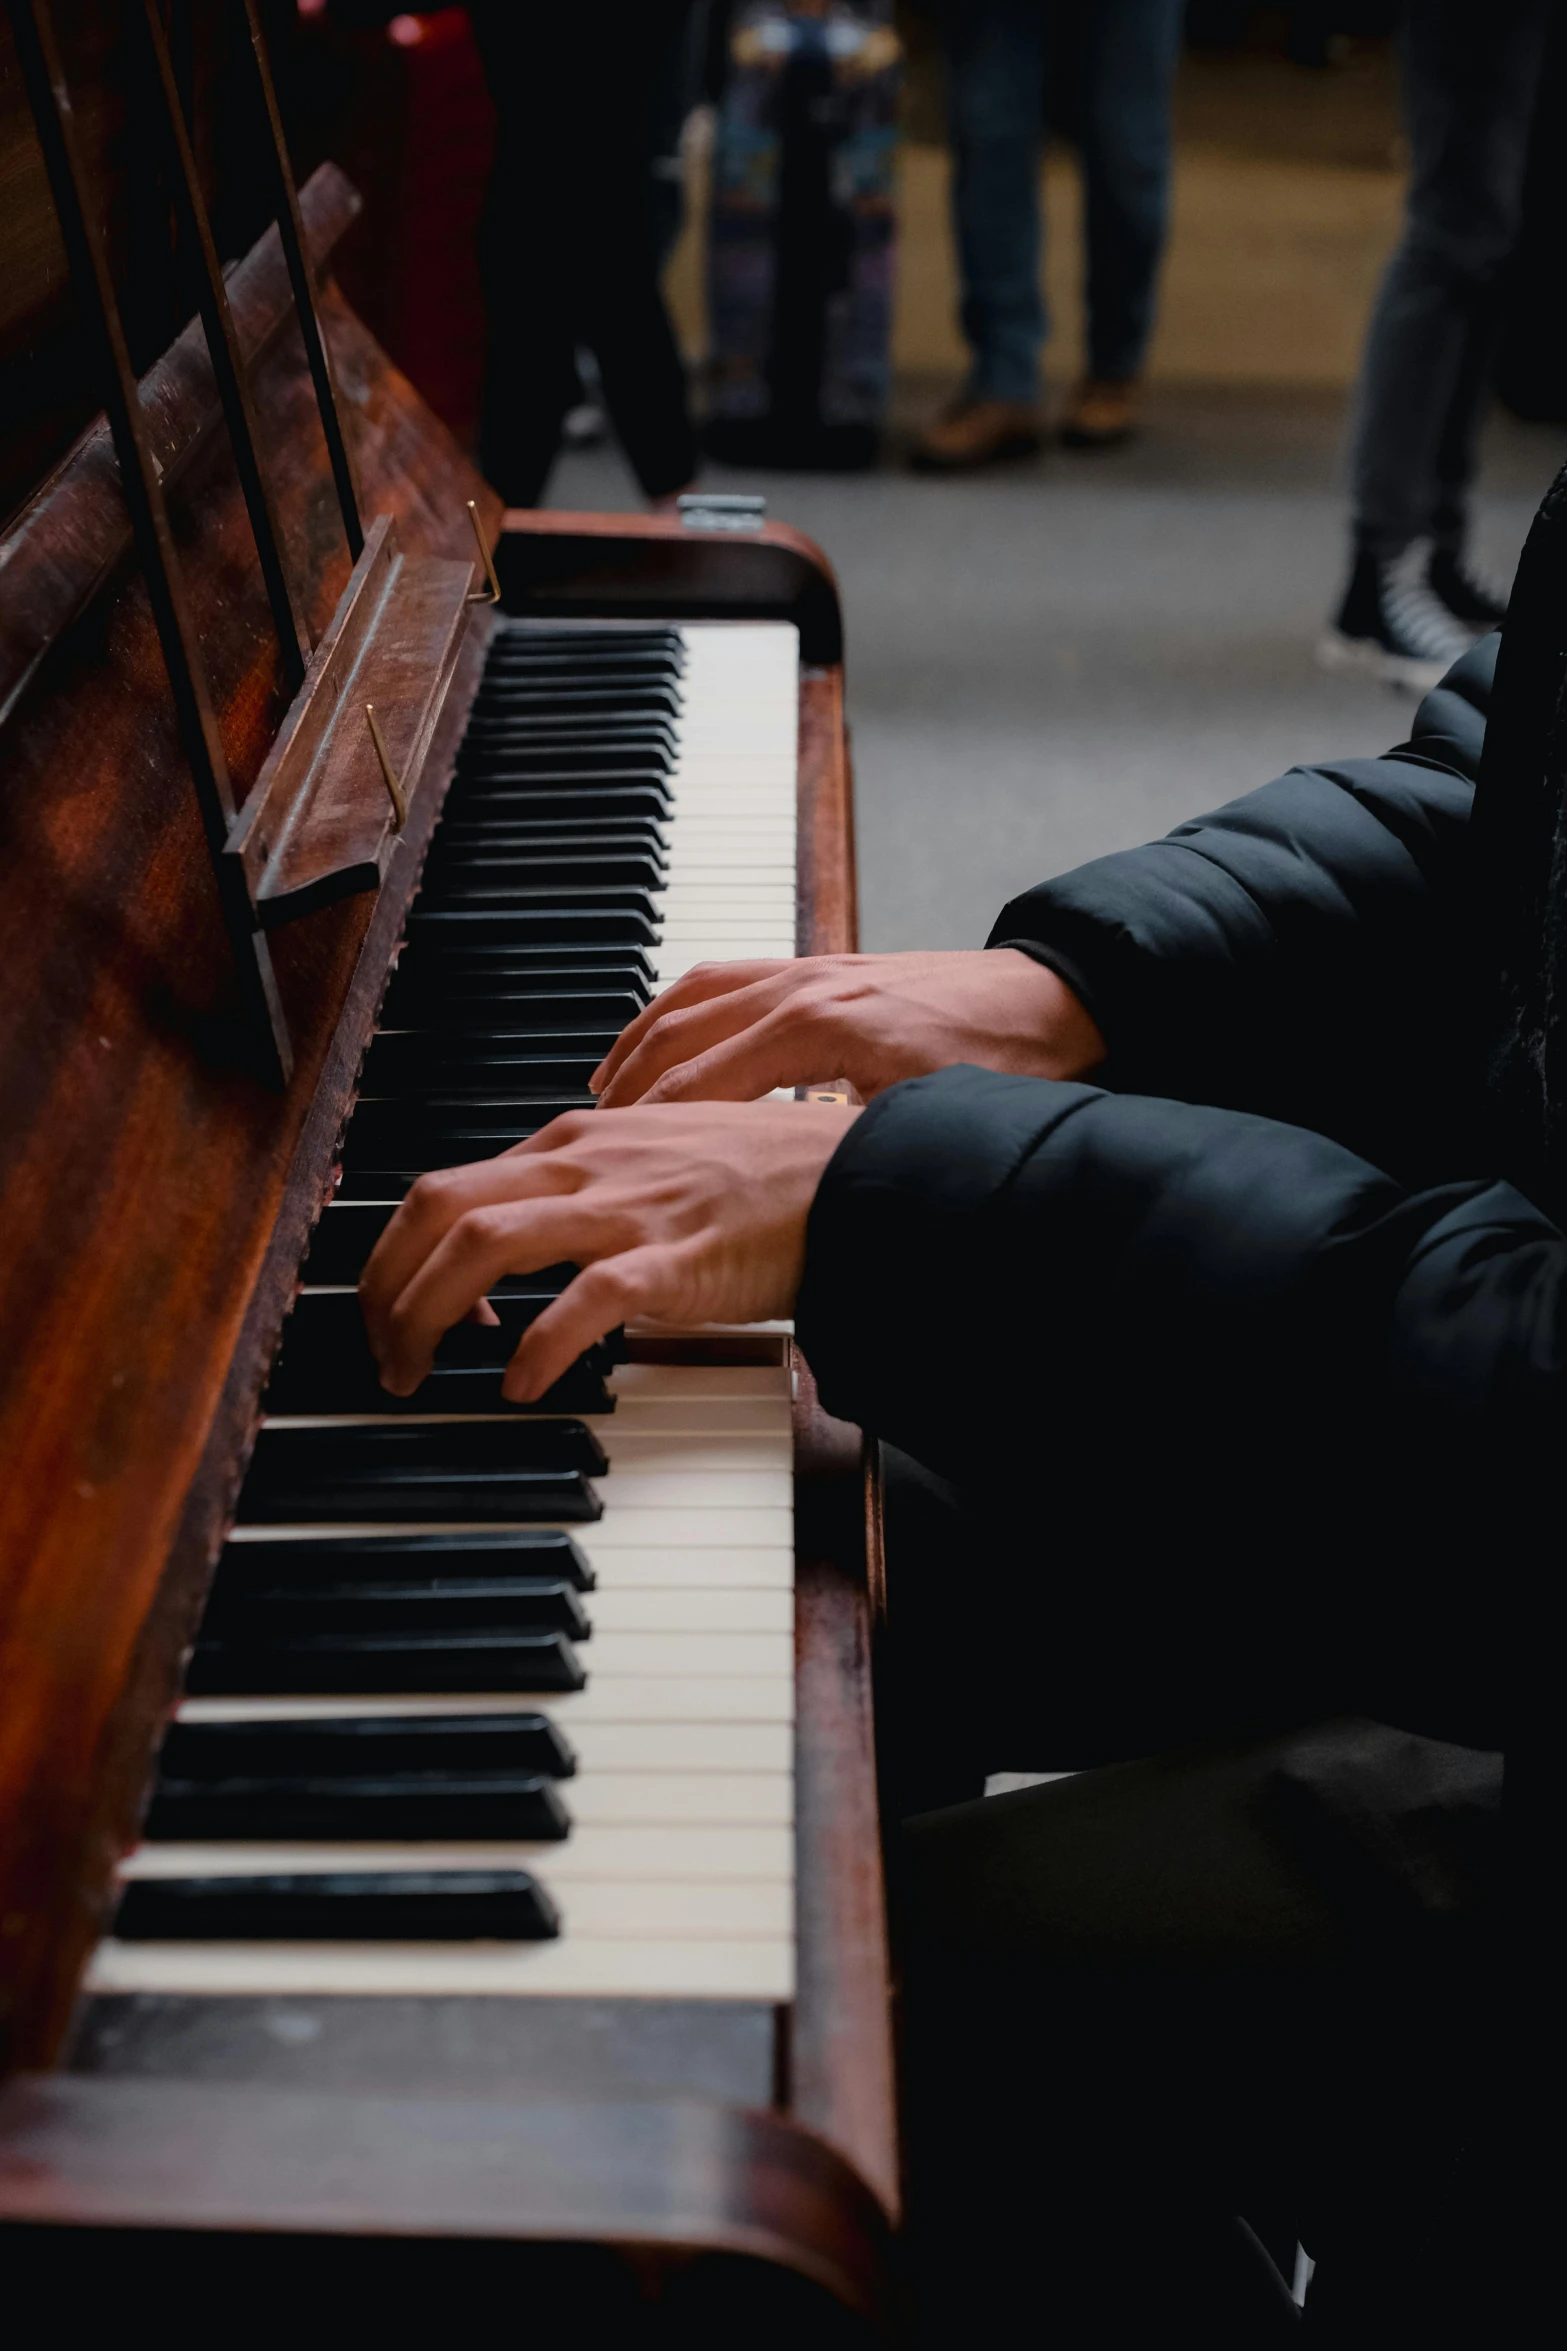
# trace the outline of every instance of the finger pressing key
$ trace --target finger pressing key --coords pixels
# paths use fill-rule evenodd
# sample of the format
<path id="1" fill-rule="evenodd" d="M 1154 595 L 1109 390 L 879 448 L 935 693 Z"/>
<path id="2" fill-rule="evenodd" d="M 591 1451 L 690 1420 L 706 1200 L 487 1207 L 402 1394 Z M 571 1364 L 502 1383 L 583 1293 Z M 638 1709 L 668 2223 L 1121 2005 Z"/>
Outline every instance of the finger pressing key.
<path id="1" fill-rule="evenodd" d="M 629 1057 L 635 1053 L 654 1026 L 671 1014 L 747 988 L 759 981 L 790 970 L 792 962 L 761 960 L 695 966 L 651 1001 L 623 1031 L 588 1082 L 594 1093 L 606 1092 Z M 617 1093 L 617 1101 L 635 1098 Z"/>

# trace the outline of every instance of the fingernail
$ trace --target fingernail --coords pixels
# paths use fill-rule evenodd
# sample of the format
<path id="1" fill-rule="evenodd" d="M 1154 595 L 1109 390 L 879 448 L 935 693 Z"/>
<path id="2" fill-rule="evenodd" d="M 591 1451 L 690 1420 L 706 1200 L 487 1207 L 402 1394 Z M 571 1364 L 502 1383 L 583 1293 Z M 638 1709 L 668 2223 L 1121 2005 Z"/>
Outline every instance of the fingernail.
<path id="1" fill-rule="evenodd" d="M 605 1064 L 601 1062 L 588 1079 L 588 1089 L 595 1093 L 600 1091 L 604 1080 L 605 1070 Z"/>

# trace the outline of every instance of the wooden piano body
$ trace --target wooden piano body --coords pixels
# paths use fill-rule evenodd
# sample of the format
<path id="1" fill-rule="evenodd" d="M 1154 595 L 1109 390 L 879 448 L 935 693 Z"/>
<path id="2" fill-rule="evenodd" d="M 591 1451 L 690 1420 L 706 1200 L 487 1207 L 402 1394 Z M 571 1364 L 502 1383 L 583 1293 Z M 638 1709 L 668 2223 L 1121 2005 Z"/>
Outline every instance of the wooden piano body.
<path id="1" fill-rule="evenodd" d="M 371 647 L 390 754 L 412 787 L 409 817 L 380 878 L 268 932 L 295 1067 L 282 1089 L 257 1075 L 217 889 L 109 428 L 98 418 L 0 533 L 0 1460 L 0 2244 L 12 2275 L 63 2269 L 90 2236 L 114 2257 L 70 2273 L 113 2292 L 178 2237 L 186 2260 L 255 2293 L 319 2275 L 399 2310 L 478 2282 L 696 2329 L 781 2322 L 885 2326 L 897 2182 L 887 1974 L 870 1705 L 868 1588 L 877 1537 L 856 1434 L 820 1415 L 803 1365 L 796 1409 L 798 1995 L 779 2024 L 770 2100 L 715 2096 L 698 2016 L 650 2055 L 636 2003 L 600 2004 L 599 2058 L 574 2075 L 570 2033 L 539 2028 L 540 2065 L 412 2063 L 392 2024 L 284 2086 L 207 2036 L 199 2066 L 120 2076 L 70 2062 L 81 1970 L 104 1926 L 255 1432 L 259 1402 L 483 663 L 491 611 L 465 605 L 437 687 L 392 631 Z M 328 256 L 356 209 L 349 184 L 327 165 L 302 193 L 305 231 L 365 519 L 392 516 L 405 561 L 477 573 L 468 500 L 494 543 L 506 608 L 537 613 L 790 618 L 801 630 L 799 948 L 854 944 L 853 860 L 837 599 L 823 558 L 787 529 L 705 534 L 668 519 L 501 513 L 499 503 L 334 291 Z M 193 321 L 140 380 L 139 412 L 168 506 L 236 797 L 254 789 L 292 700 L 201 324 Z M 328 631 L 352 566 L 276 227 L 227 278 L 292 586 L 312 645 Z M 6 122 L 34 245 L 53 237 L 47 185 L 14 108 Z M 376 806 L 381 785 L 366 744 L 345 789 Z"/>

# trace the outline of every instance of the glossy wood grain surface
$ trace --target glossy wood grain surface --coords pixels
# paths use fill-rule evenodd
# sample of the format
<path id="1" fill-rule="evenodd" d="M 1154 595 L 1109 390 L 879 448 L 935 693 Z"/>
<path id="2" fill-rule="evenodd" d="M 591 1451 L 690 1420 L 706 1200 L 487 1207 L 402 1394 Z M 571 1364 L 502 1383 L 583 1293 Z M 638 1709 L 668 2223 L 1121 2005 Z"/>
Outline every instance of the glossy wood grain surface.
<path id="1" fill-rule="evenodd" d="M 133 1829 L 148 1758 L 248 1446 L 250 1420 L 311 1217 L 320 1206 L 358 1063 L 444 785 L 436 765 L 380 893 L 326 909 L 277 935 L 276 963 L 300 1057 L 287 1094 L 271 1094 L 250 1074 L 237 1021 L 232 963 L 142 582 L 111 549 L 109 575 L 39 661 L 0 734 L 0 1200 L 7 1242 L 0 1273 L 0 1789 L 0 2052 L 10 2064 L 47 2054 L 64 2020 L 78 1967 L 101 1923 L 113 1862 Z M 241 793 L 253 783 L 289 699 L 244 505 L 223 435 L 205 433 L 170 495 L 229 761 Z M 371 513 L 394 512 L 408 550 L 471 564 L 470 497 L 493 532 L 499 504 L 343 306 L 328 293 L 323 304 Z M 350 569 L 297 330 L 285 322 L 254 371 L 288 555 L 314 637 L 327 625 Z M 245 1349 L 248 1406 L 224 1419 L 219 1408 Z M 78 461 L 97 467 L 92 435 Z"/>
<path id="2" fill-rule="evenodd" d="M 111 580 L 131 548 L 132 530 L 107 421 L 99 415 L 64 461 L 46 478 L 0 539 L 0 724 L 49 647 Z M 140 380 L 142 422 L 170 492 L 222 421 L 221 403 L 201 327 L 194 320 Z M 280 239 L 273 227 L 231 274 L 226 285 L 240 354 L 249 368 L 259 367 L 293 316 Z M 358 198 L 343 175 L 329 164 L 316 173 L 300 197 L 309 249 L 319 268 L 358 212 Z M 265 416 L 258 420 L 262 461 L 276 463 Z"/>
<path id="3" fill-rule="evenodd" d="M 819 546 L 791 526 L 769 522 L 744 532 L 692 530 L 679 516 L 508 510 L 505 534 L 496 551 L 506 608 L 543 617 L 660 618 L 674 621 L 712 617 L 790 620 L 800 630 L 801 660 L 807 667 L 842 665 L 844 631 L 834 575 Z"/>
<path id="4" fill-rule="evenodd" d="M 322 2235 L 611 2242 L 649 2252 L 740 2254 L 803 2275 L 880 2331 L 890 2319 L 886 2223 L 863 2184 L 831 2148 L 777 2116 L 710 2103 L 649 2099 L 630 2101 L 405 2099 L 162 2081 L 106 2082 L 63 2076 L 20 2080 L 0 2092 L 0 2223 L 76 2229 L 235 2230 L 284 2238 Z M 178 2277 L 177 2248 L 166 2255 Z"/>

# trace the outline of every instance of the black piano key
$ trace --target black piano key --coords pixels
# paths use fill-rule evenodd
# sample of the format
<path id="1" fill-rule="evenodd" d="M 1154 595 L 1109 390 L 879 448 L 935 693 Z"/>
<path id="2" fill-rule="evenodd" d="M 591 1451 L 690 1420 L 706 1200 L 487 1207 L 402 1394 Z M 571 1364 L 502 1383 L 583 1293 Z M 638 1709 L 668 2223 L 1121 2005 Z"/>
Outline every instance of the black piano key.
<path id="1" fill-rule="evenodd" d="M 579 850 L 634 848 L 662 855 L 667 848 L 666 827 L 652 819 L 632 819 L 586 811 L 565 819 L 548 819 L 492 812 L 482 817 L 447 814 L 438 835 L 440 854 L 486 852 L 497 849 L 518 855 L 536 846 L 551 850 Z"/>
<path id="2" fill-rule="evenodd" d="M 685 644 L 675 635 L 656 643 L 637 640 L 623 633 L 605 631 L 593 637 L 567 643 L 553 632 L 500 631 L 492 641 L 486 667 L 498 671 L 522 667 L 560 668 L 587 675 L 606 664 L 618 667 L 646 666 L 674 676 L 682 675 L 686 662 Z"/>
<path id="3" fill-rule="evenodd" d="M 495 1023 L 439 1021 L 384 1027 L 371 1047 L 390 1063 L 406 1056 L 417 1064 L 433 1056 L 447 1056 L 462 1066 L 496 1056 L 528 1055 L 583 1062 L 608 1051 L 622 1031 L 609 1021 L 581 1027 L 560 1025 L 560 1011 L 551 1023 L 531 1004 L 532 1018 L 506 1019 Z"/>
<path id="4" fill-rule="evenodd" d="M 559 1931 L 559 1914 L 542 1886 L 526 1871 L 288 1873 L 134 1880 L 125 1888 L 112 1931 L 124 1940 L 447 1941 L 552 1939 Z"/>
<path id="5" fill-rule="evenodd" d="M 383 1008 L 386 1026 L 418 1025 L 405 1017 L 412 1008 L 442 1018 L 449 1003 L 459 1017 L 467 1000 L 475 996 L 633 996 L 641 1004 L 650 999 L 653 982 L 643 949 L 615 949 L 606 954 L 582 954 L 572 948 L 534 952 L 473 938 L 460 931 L 444 934 L 439 931 L 427 935 L 405 958 Z"/>
<path id="6" fill-rule="evenodd" d="M 468 1098 L 419 1102 L 376 1101 L 360 1104 L 343 1146 L 344 1171 L 394 1169 L 426 1172 L 492 1156 L 533 1135 L 567 1112 L 592 1109 L 594 1098 L 584 1091 L 581 1095 L 532 1099 L 523 1096 L 499 1101 Z"/>
<path id="7" fill-rule="evenodd" d="M 352 1291 L 305 1291 L 298 1297 L 284 1327 L 283 1344 L 265 1394 L 265 1410 L 276 1415 L 414 1410 L 423 1413 L 476 1408 L 451 1401 L 459 1395 L 480 1399 L 476 1409 L 505 1410 L 499 1386 L 506 1365 L 528 1325 L 558 1296 L 570 1277 L 568 1268 L 551 1268 L 500 1286 L 490 1301 L 500 1319 L 498 1325 L 457 1324 L 438 1341 L 434 1370 L 410 1399 L 395 1399 L 381 1386 L 366 1334 L 358 1296 Z M 586 1366 L 591 1380 L 601 1383 L 605 1362 L 599 1357 Z M 583 1394 L 598 1395 L 597 1384 L 584 1387 Z M 322 1218 L 344 1214 L 336 1207 Z"/>
<path id="8" fill-rule="evenodd" d="M 197 1639 L 187 1674 L 186 1689 L 191 1696 L 280 1695 L 363 1695 L 568 1692 L 583 1688 L 587 1679 L 570 1641 L 555 1631 L 525 1632 L 496 1629 L 448 1632 L 302 1632 L 261 1637 Z"/>
<path id="9" fill-rule="evenodd" d="M 684 638 L 676 623 L 601 621 L 590 623 L 506 615 L 497 624 L 490 659 L 504 653 L 524 653 L 536 645 L 552 652 L 589 654 L 606 647 L 668 653 L 682 662 L 685 658 Z"/>
<path id="10" fill-rule="evenodd" d="M 570 1522 L 597 1519 L 601 1507 L 587 1480 L 608 1467 L 595 1435 L 582 1423 L 568 1418 L 402 1425 L 392 1422 L 340 1426 L 262 1427 L 240 1498 L 239 1523 L 297 1523 L 394 1520 L 471 1522 L 554 1519 Z"/>
<path id="11" fill-rule="evenodd" d="M 373 1715 L 173 1723 L 166 1733 L 159 1759 L 159 1771 L 185 1782 L 294 1775 L 320 1778 L 494 1773 L 560 1779 L 575 1775 L 577 1758 L 556 1724 L 539 1712 L 524 1711 L 489 1714 Z"/>
<path id="12" fill-rule="evenodd" d="M 651 689 L 671 697 L 674 710 L 681 708 L 680 669 L 666 658 L 644 656 L 568 659 L 541 657 L 518 659 L 502 655 L 487 665 L 477 704 L 485 707 L 502 706 L 514 692 L 544 693 L 552 690 L 565 694 L 593 690 L 638 692 Z"/>
<path id="13" fill-rule="evenodd" d="M 514 696 L 539 699 L 546 709 L 558 706 L 569 711 L 579 706 L 602 714 L 606 724 L 638 711 L 643 697 L 678 717 L 682 702 L 682 670 L 675 662 L 635 655 L 596 659 L 519 657 L 502 647 L 487 661 L 476 699 L 493 706 Z"/>
<path id="14" fill-rule="evenodd" d="M 492 784 L 455 794 L 449 804 L 468 823 L 492 812 L 509 820 L 514 815 L 566 823 L 587 812 L 657 823 L 667 823 L 674 807 L 670 793 L 632 776 L 611 775 L 595 781 L 578 783 L 550 774 L 501 776 Z"/>
<path id="15" fill-rule="evenodd" d="M 405 1576 L 417 1581 L 448 1574 L 471 1580 L 486 1576 L 540 1575 L 568 1583 L 578 1592 L 594 1589 L 593 1571 L 572 1537 L 559 1529 L 509 1529 L 452 1533 L 333 1536 L 228 1543 L 220 1557 L 217 1577 L 235 1588 L 258 1587 L 317 1575 L 335 1583 L 358 1577 L 378 1583 Z"/>
<path id="16" fill-rule="evenodd" d="M 503 891 L 564 893 L 609 886 L 626 886 L 657 894 L 666 884 L 662 857 L 637 847 L 625 852 L 584 852 L 508 851 L 497 845 L 491 852 L 450 850 L 432 860 L 423 885 L 433 903 L 457 902 L 480 892 L 492 899 Z"/>
<path id="17" fill-rule="evenodd" d="M 142 1834 L 150 1842 L 210 1840 L 343 1841 L 561 1841 L 569 1834 L 569 1814 L 549 1779 L 495 1774 L 409 1774 L 361 1778 L 249 1777 L 218 1781 L 160 1778 Z"/>
<path id="18" fill-rule="evenodd" d="M 648 893 L 627 890 L 618 903 L 607 892 L 589 904 L 431 907 L 417 901 L 410 914 L 410 936 L 420 948 L 431 942 L 442 952 L 483 944 L 508 950 L 577 948 L 598 956 L 618 948 L 650 948 L 660 941 Z"/>
<path id="19" fill-rule="evenodd" d="M 655 975 L 647 948 L 637 944 L 602 946 L 590 941 L 541 942 L 509 938 L 494 918 L 469 916 L 437 919 L 412 942 L 403 967 L 418 973 L 420 987 L 437 988 L 468 979 L 490 985 L 501 979 L 509 986 L 535 976 L 552 987 L 580 974 L 596 986 L 612 976 L 618 985 L 653 987 Z"/>
<path id="20" fill-rule="evenodd" d="M 636 919 L 646 923 L 650 936 L 657 916 L 655 887 L 615 883 L 548 886 L 508 878 L 503 872 L 491 884 L 464 878 L 459 896 L 455 885 L 428 884 L 413 909 L 414 936 L 456 916 L 483 920 L 486 906 L 501 912 L 511 908 L 519 918 L 559 925 L 559 937 L 576 939 L 575 926 L 592 917 Z M 598 934 L 590 930 L 582 933 L 582 943 L 588 943 Z"/>
<path id="21" fill-rule="evenodd" d="M 552 1051 L 546 1042 L 479 1031 L 457 1036 L 416 1032 L 380 1036 L 373 1042 L 361 1079 L 361 1101 L 423 1097 L 526 1099 L 545 1094 L 586 1094 L 590 1077 L 615 1040 L 614 1032 L 570 1046 L 561 1040 Z"/>
<path id="22" fill-rule="evenodd" d="M 555 723 L 570 718 L 598 721 L 604 719 L 678 720 L 682 704 L 677 684 L 627 673 L 574 682 L 558 676 L 533 677 L 520 670 L 504 681 L 480 690 L 470 711 L 465 740 L 482 745 L 491 733 L 539 719 Z"/>
<path id="23" fill-rule="evenodd" d="M 258 1438 L 247 1484 L 278 1477 L 291 1484 L 303 1481 L 334 1481 L 346 1474 L 416 1478 L 433 1465 L 444 1475 L 464 1472 L 506 1474 L 522 1467 L 602 1476 L 610 1466 L 596 1435 L 580 1419 L 563 1418 L 526 1424 L 474 1422 L 419 1426 L 382 1426 L 367 1424 L 264 1427 Z"/>
<path id="24" fill-rule="evenodd" d="M 441 1365 L 409 1398 L 388 1395 L 368 1369 L 360 1380 L 330 1387 L 324 1382 L 311 1384 L 307 1373 L 287 1388 L 269 1388 L 265 1400 L 267 1410 L 290 1413 L 371 1412 L 404 1416 L 497 1414 L 517 1419 L 613 1411 L 615 1399 L 603 1382 L 610 1358 L 596 1353 L 592 1361 L 579 1361 L 537 1401 L 524 1404 L 511 1403 L 501 1392 L 502 1369 Z"/>
<path id="25" fill-rule="evenodd" d="M 617 1401 L 605 1383 L 605 1374 L 621 1357 L 621 1344 L 616 1337 L 586 1351 L 538 1400 L 516 1404 L 502 1393 L 501 1381 L 510 1350 L 525 1323 L 549 1301 L 542 1298 L 511 1299 L 503 1283 L 490 1297 L 503 1319 L 501 1330 L 487 1334 L 495 1349 L 493 1359 L 477 1350 L 470 1360 L 463 1350 L 485 1335 L 485 1326 L 462 1325 L 442 1339 L 433 1371 L 409 1397 L 395 1397 L 382 1388 L 367 1347 L 351 1362 L 287 1342 L 263 1399 L 267 1412 L 279 1415 L 366 1413 L 399 1416 L 498 1414 L 513 1418 L 612 1414 Z M 296 1305 L 295 1314 L 313 1298 L 309 1292 Z M 516 1322 L 505 1319 L 514 1305 L 519 1309 Z M 374 1180 L 379 1190 L 387 1179 L 378 1173 Z"/>
<path id="26" fill-rule="evenodd" d="M 301 1269 L 303 1281 L 311 1285 L 355 1285 L 404 1193 L 381 1199 L 335 1199 L 322 1214 Z M 509 1295 L 542 1299 L 559 1293 L 569 1276 L 566 1268 L 550 1269 L 508 1281 Z M 505 1360 L 506 1341 L 498 1334 L 474 1361 L 482 1365 Z M 512 1345 L 526 1323 L 515 1314 L 509 1319 L 503 1315 L 502 1330 L 513 1330 Z M 286 1323 L 283 1337 L 286 1350 L 291 1326 Z M 346 1317 L 347 1309 L 326 1310 Z M 461 1032 L 455 1032 L 453 1042 L 460 1041 Z M 464 1325 L 464 1332 L 481 1327 Z M 324 1310 L 312 1308 L 312 1316 Z M 285 1409 L 317 1409 L 303 1406 Z M 469 1342 L 453 1340 L 459 1346 Z"/>
<path id="27" fill-rule="evenodd" d="M 359 1202 L 335 1200 L 322 1212 L 301 1268 L 301 1279 L 308 1284 L 356 1284 L 369 1258 L 396 1209 L 398 1202 Z M 285 1324 L 283 1346 L 288 1351 L 290 1326 Z"/>
<path id="28" fill-rule="evenodd" d="M 233 1586 L 220 1574 L 215 1581 L 202 1629 L 203 1637 L 248 1640 L 282 1632 L 369 1631 L 556 1631 L 575 1642 L 589 1639 L 591 1628 L 580 1598 L 570 1584 L 545 1577 L 522 1576 L 469 1579 L 443 1575 L 421 1582 L 406 1578 L 388 1582 L 307 1580 Z"/>
<path id="29" fill-rule="evenodd" d="M 641 718 L 612 723 L 600 718 L 567 715 L 556 717 L 519 715 L 512 723 L 495 726 L 466 740 L 457 760 L 458 777 L 482 775 L 512 755 L 552 751 L 591 750 L 604 758 L 620 755 L 652 755 L 662 760 L 666 770 L 674 765 L 678 736 L 677 723 L 663 718 Z"/>
<path id="30" fill-rule="evenodd" d="M 565 799 L 573 811 L 614 812 L 608 795 L 630 793 L 649 803 L 648 813 L 661 818 L 673 804 L 674 791 L 669 779 L 672 761 L 663 742 L 629 741 L 610 746 L 582 739 L 551 745 L 516 745 L 503 756 L 492 749 L 460 758 L 446 804 L 450 812 L 467 815 L 514 798 L 526 814 L 530 797 L 553 792 Z"/>
<path id="31" fill-rule="evenodd" d="M 461 1473 L 444 1479 L 432 1473 L 391 1482 L 351 1481 L 302 1489 L 265 1483 L 242 1497 L 241 1524 L 436 1523 L 469 1524 L 549 1522 L 588 1523 L 602 1516 L 602 1506 L 581 1473 L 520 1469 L 511 1472 Z M 514 1426 L 545 1425 L 519 1419 Z"/>
<path id="32" fill-rule="evenodd" d="M 648 998 L 631 987 L 622 992 L 528 990 L 521 984 L 515 992 L 478 980 L 422 997 L 413 987 L 399 997 L 394 1014 L 389 1007 L 387 1029 L 457 1037 L 475 1032 L 534 1034 L 549 1038 L 591 1035 L 617 1037 L 642 1010 Z"/>
<path id="33" fill-rule="evenodd" d="M 585 667 L 608 660 L 618 663 L 657 662 L 679 674 L 686 664 L 685 646 L 678 633 L 666 629 L 656 642 L 644 631 L 601 627 L 595 631 L 579 630 L 569 637 L 552 626 L 530 625 L 517 621 L 496 632 L 487 658 L 494 664 L 535 661 Z"/>

